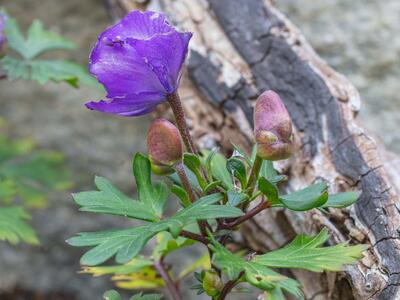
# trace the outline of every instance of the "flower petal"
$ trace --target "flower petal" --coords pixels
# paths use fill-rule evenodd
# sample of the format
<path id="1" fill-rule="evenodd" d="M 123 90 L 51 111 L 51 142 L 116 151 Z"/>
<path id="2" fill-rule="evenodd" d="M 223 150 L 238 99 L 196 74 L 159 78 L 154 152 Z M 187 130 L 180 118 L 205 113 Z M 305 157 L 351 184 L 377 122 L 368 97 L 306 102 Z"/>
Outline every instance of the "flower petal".
<path id="1" fill-rule="evenodd" d="M 107 45 L 99 41 L 91 54 L 89 68 L 90 72 L 97 77 L 98 81 L 104 85 L 108 93 L 106 97 L 111 98 L 123 96 L 129 94 L 147 92 L 160 92 L 165 90 L 160 83 L 157 76 L 152 71 L 143 61 L 134 48 L 126 44 L 116 44 L 112 46 Z"/>
<path id="2" fill-rule="evenodd" d="M 101 36 L 103 38 L 108 38 L 111 40 L 115 40 L 117 37 L 121 40 L 125 40 L 126 38 L 145 39 L 149 39 L 158 34 L 163 34 L 168 32 L 175 31 L 173 27 L 168 23 L 164 14 L 156 12 L 150 11 L 142 12 L 135 10 L 137 11 L 133 11 L 127 15 L 119 22 L 115 25 L 107 29 Z"/>
<path id="3" fill-rule="evenodd" d="M 141 40 L 137 39 L 127 39 L 127 42 L 135 48 L 138 54 L 142 56 L 144 60 L 157 76 L 159 80 L 167 92 L 168 93 L 174 92 L 178 86 L 182 67 L 188 51 L 188 44 L 193 34 L 189 32 L 180 33 L 182 32 L 173 31 L 165 34 L 156 35 L 150 39 Z"/>
<path id="4" fill-rule="evenodd" d="M 123 116 L 137 116 L 145 114 L 150 112 L 154 110 L 157 105 L 165 100 L 165 96 L 163 94 L 151 93 L 144 93 L 140 94 L 134 94 L 128 95 L 124 97 L 111 99 L 112 100 L 102 100 L 98 102 L 89 102 L 85 104 L 87 108 L 98 111 L 111 114 L 117 114 Z"/>

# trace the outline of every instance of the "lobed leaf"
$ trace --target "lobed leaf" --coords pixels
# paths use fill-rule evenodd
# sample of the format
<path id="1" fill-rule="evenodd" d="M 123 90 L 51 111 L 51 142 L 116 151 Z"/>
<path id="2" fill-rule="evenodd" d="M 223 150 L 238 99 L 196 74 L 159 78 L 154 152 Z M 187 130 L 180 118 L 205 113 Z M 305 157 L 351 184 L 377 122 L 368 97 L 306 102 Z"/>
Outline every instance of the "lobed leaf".
<path id="1" fill-rule="evenodd" d="M 90 86 L 98 87 L 98 84 L 94 78 L 89 75 L 83 67 L 73 62 L 62 60 L 24 60 L 10 56 L 6 56 L 0 60 L 3 68 L 7 72 L 7 77 L 11 80 L 23 79 L 24 80 L 32 80 L 42 85 L 50 81 L 58 83 L 63 81 L 75 87 L 78 87 L 78 81 Z"/>
<path id="2" fill-rule="evenodd" d="M 70 173 L 65 166 L 64 156 L 57 152 L 52 151 L 36 150 L 32 142 L 28 140 L 11 140 L 5 137 L 0 136 L 0 177 L 5 179 L 0 182 L 0 192 L 2 200 L 10 202 L 13 198 L 17 197 L 23 201 L 23 205 L 27 207 L 41 208 L 46 205 L 47 196 L 49 191 L 56 190 L 64 190 L 70 188 L 72 185 Z"/>
<path id="3" fill-rule="evenodd" d="M 7 241 L 12 244 L 16 244 L 22 241 L 30 244 L 35 245 L 39 244 L 39 241 L 34 231 L 30 225 L 25 221 L 31 218 L 29 214 L 20 206 L 13 206 L 9 207 L 0 207 L 0 240 Z"/>
<path id="4" fill-rule="evenodd" d="M 365 249 L 364 245 L 349 246 L 344 243 L 329 247 L 322 247 L 322 244 L 328 240 L 329 237 L 328 232 L 325 228 L 315 237 L 300 235 L 294 239 L 291 243 L 284 248 L 272 251 L 262 255 L 256 256 L 253 261 L 270 267 L 279 268 L 299 268 L 309 270 L 315 272 L 322 272 L 323 270 L 334 271 L 341 271 L 344 265 L 353 263 L 362 257 L 362 253 Z"/>
<path id="5" fill-rule="evenodd" d="M 163 213 L 166 201 L 168 200 L 169 190 L 167 186 L 163 183 L 159 183 L 153 186 L 151 179 L 151 167 L 150 160 L 146 157 L 140 153 L 137 153 L 134 158 L 133 165 L 133 171 L 139 196 L 139 199 L 144 205 L 152 210 L 156 216 L 161 217 Z"/>
<path id="6" fill-rule="evenodd" d="M 88 212 L 101 213 L 125 216 L 132 218 L 150 221 L 155 221 L 159 219 L 150 208 L 145 203 L 132 199 L 124 194 L 112 185 L 107 179 L 100 177 L 96 177 L 95 180 L 96 185 L 100 191 L 90 191 L 78 193 L 73 195 L 75 202 L 82 207 L 79 210 Z"/>
<path id="7" fill-rule="evenodd" d="M 292 294 L 299 299 L 303 299 L 304 297 L 299 287 L 299 283 L 295 280 L 291 279 L 272 270 L 266 266 L 254 261 L 254 259 L 248 261 L 230 252 L 220 244 L 211 236 L 213 243 L 210 247 L 214 254 L 214 259 L 213 263 L 225 273 L 226 273 L 230 280 L 236 279 L 243 273 L 244 280 L 250 284 L 262 290 L 271 291 L 275 289 L 282 289 Z"/>
<path id="8" fill-rule="evenodd" d="M 148 241 L 160 232 L 168 231 L 176 238 L 182 229 L 186 226 L 198 220 L 202 220 L 220 218 L 228 218 L 237 217 L 243 214 L 240 209 L 233 207 L 221 205 L 213 205 L 223 199 L 223 195 L 219 193 L 203 197 L 194 203 L 178 212 L 177 214 L 168 219 L 161 221 L 128 229 L 99 232 L 86 233 L 82 233 L 77 236 L 70 239 L 66 242 L 74 246 L 92 246 L 94 247 L 83 255 L 81 259 L 81 264 L 92 266 L 97 265 L 104 262 L 115 255 L 117 263 L 126 263 L 135 257 L 143 248 Z"/>

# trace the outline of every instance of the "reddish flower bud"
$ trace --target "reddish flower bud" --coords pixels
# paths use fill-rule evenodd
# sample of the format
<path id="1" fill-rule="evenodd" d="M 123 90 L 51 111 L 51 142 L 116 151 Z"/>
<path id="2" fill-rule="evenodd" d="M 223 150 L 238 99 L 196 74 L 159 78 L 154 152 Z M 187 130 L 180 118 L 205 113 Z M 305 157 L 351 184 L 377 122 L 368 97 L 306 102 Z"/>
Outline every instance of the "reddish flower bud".
<path id="1" fill-rule="evenodd" d="M 183 152 L 183 146 L 179 130 L 170 121 L 163 119 L 157 119 L 151 125 L 148 132 L 147 141 L 148 149 L 153 171 L 158 174 L 165 174 L 173 172 L 172 166 L 177 162 L 182 160 Z"/>
<path id="2" fill-rule="evenodd" d="M 289 158 L 292 153 L 293 148 L 292 141 L 292 122 L 289 114 L 279 95 L 273 91 L 269 90 L 260 95 L 257 100 L 254 112 L 255 139 L 257 144 L 257 155 L 266 160 L 280 160 Z"/>

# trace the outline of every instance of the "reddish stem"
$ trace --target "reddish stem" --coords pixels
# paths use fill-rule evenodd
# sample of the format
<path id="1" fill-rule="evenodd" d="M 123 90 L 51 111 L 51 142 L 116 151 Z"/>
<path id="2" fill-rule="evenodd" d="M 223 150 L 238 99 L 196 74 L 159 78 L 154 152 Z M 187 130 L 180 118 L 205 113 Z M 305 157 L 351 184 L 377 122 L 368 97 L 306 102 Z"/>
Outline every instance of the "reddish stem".
<path id="1" fill-rule="evenodd" d="M 221 292 L 218 298 L 218 300 L 224 300 L 231 290 L 238 284 L 241 277 L 243 276 L 244 272 L 242 271 L 239 275 L 237 279 L 233 280 L 227 282 Z"/>
<path id="2" fill-rule="evenodd" d="M 206 245 L 207 245 L 211 242 L 208 239 L 198 234 L 183 230 L 180 232 L 180 236 L 194 240 L 202 243 Z"/>
<path id="3" fill-rule="evenodd" d="M 220 225 L 220 228 L 223 229 L 231 229 L 237 226 L 251 218 L 256 215 L 260 212 L 270 207 L 271 206 L 269 202 L 268 202 L 263 199 L 258 205 L 249 211 L 244 215 L 229 223 L 227 223 Z"/>
<path id="4" fill-rule="evenodd" d="M 171 278 L 163 263 L 163 256 L 159 261 L 154 264 L 156 265 L 154 265 L 158 272 L 165 282 L 168 289 L 171 295 L 174 300 L 182 300 L 182 298 L 179 292 L 175 283 Z"/>
<path id="5" fill-rule="evenodd" d="M 178 92 L 174 92 L 174 93 L 168 95 L 167 98 L 172 110 L 175 117 L 176 123 L 188 152 L 192 153 L 197 154 L 197 150 L 195 147 L 188 129 L 186 122 L 185 115 L 180 99 Z"/>
<path id="6" fill-rule="evenodd" d="M 182 162 L 179 162 L 174 166 L 184 188 L 188 194 L 189 198 L 192 203 L 196 201 L 196 197 L 193 190 L 191 186 L 188 178 L 184 169 L 183 164 Z M 200 230 L 202 236 L 205 237 L 207 236 L 207 232 L 206 230 L 207 226 L 207 222 L 205 221 L 198 221 L 198 223 Z"/>

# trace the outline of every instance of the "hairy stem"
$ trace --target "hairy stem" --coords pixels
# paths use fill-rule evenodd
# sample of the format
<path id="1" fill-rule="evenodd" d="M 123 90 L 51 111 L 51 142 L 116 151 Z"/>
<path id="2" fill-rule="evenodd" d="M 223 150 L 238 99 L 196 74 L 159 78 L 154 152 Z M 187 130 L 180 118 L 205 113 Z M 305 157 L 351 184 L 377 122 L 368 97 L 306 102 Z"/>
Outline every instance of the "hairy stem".
<path id="1" fill-rule="evenodd" d="M 227 282 L 221 292 L 218 298 L 218 300 L 224 300 L 226 297 L 234 287 L 238 284 L 241 277 L 242 277 L 244 273 L 243 271 L 239 274 L 238 278 Z"/>
<path id="2" fill-rule="evenodd" d="M 182 298 L 178 290 L 176 285 L 172 279 L 171 278 L 168 272 L 165 268 L 163 261 L 163 257 L 158 261 L 154 265 L 158 272 L 165 282 L 168 289 L 171 295 L 174 300 L 182 300 Z"/>
<path id="3" fill-rule="evenodd" d="M 181 180 L 184 190 L 185 189 L 189 196 L 189 198 L 192 203 L 196 201 L 196 197 L 193 190 L 191 186 L 188 178 L 184 169 L 183 164 L 182 162 L 178 162 L 174 167 L 178 175 Z M 207 232 L 206 230 L 207 226 L 207 222 L 205 221 L 198 221 L 198 223 L 202 236 L 205 237 L 207 236 Z"/>
<path id="4" fill-rule="evenodd" d="M 251 197 L 254 191 L 255 187 L 259 174 L 263 161 L 264 160 L 257 155 L 256 155 L 251 171 L 248 182 L 247 187 L 247 191 L 249 196 Z"/>
<path id="5" fill-rule="evenodd" d="M 174 93 L 168 95 L 167 98 L 172 110 L 175 117 L 176 123 L 188 152 L 192 153 L 197 154 L 197 150 L 195 147 L 188 129 L 187 127 L 184 110 L 183 109 L 178 92 L 174 92 Z"/>
<path id="6" fill-rule="evenodd" d="M 181 181 L 183 187 L 186 191 L 188 194 L 190 202 L 192 202 L 192 203 L 196 201 L 196 197 L 194 192 L 191 186 L 188 178 L 184 169 L 183 163 L 181 161 L 176 164 L 175 164 L 174 168 L 178 175 Z"/>

